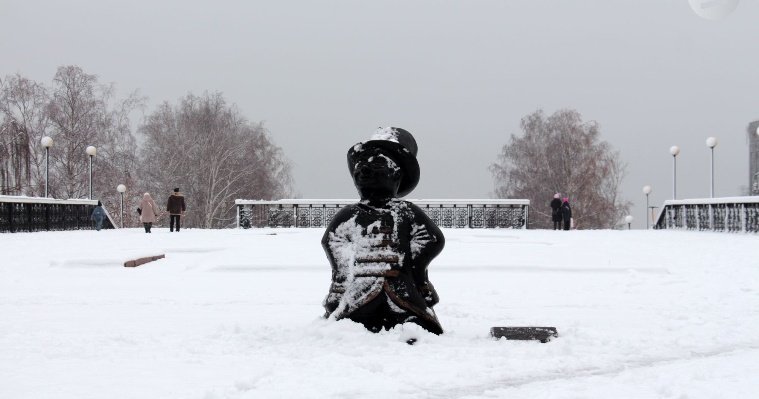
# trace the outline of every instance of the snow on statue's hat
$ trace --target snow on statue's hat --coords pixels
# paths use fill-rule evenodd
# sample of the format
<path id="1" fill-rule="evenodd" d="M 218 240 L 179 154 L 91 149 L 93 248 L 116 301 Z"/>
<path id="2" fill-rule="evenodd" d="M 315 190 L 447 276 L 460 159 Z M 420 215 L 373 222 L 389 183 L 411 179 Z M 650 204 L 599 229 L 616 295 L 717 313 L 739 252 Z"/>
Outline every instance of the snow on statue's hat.
<path id="1" fill-rule="evenodd" d="M 355 160 L 357 156 L 368 149 L 379 148 L 386 150 L 386 152 L 401 169 L 403 174 L 401 180 L 397 196 L 402 197 L 410 193 L 415 188 L 419 181 L 420 175 L 420 170 L 418 162 L 416 158 L 417 152 L 417 145 L 415 140 L 411 133 L 404 129 L 395 127 L 382 127 L 377 129 L 369 140 L 358 143 L 350 148 L 347 155 L 349 170 L 352 176 L 356 165 Z"/>

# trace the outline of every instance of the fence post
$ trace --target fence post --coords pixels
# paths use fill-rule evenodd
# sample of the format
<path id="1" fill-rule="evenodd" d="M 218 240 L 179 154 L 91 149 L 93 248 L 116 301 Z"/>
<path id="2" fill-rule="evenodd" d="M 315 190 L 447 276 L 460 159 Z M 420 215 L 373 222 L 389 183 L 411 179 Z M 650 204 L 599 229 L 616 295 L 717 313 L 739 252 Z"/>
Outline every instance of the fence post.
<path id="1" fill-rule="evenodd" d="M 28 203 L 24 205 L 24 211 L 26 218 L 27 231 L 31 232 L 35 231 L 33 230 L 32 215 L 32 204 Z"/>
<path id="2" fill-rule="evenodd" d="M 13 203 L 9 203 L 8 209 L 9 209 L 8 215 L 9 219 L 9 232 L 13 233 L 14 231 L 15 233 L 14 213 L 15 204 Z"/>

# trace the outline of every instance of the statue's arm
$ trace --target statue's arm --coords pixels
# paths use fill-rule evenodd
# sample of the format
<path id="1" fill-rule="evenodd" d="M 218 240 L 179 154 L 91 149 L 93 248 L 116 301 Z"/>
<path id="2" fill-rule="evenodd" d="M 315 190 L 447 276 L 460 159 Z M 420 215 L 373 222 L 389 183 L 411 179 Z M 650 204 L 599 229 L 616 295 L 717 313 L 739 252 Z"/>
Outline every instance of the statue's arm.
<path id="1" fill-rule="evenodd" d="M 429 306 L 435 305 L 439 300 L 438 296 L 428 277 L 427 267 L 431 261 L 441 252 L 445 244 L 445 239 L 443 233 L 433 221 L 416 205 L 410 204 L 414 214 L 414 221 L 412 228 L 411 244 L 414 279 L 420 291 Z"/>
<path id="2" fill-rule="evenodd" d="M 414 204 L 409 204 L 412 210 L 414 215 L 412 226 L 413 229 L 411 238 L 412 244 L 412 258 L 416 266 L 421 266 L 425 268 L 430 262 L 434 258 L 441 252 L 445 244 L 445 239 L 443 233 L 438 227 L 426 214 L 423 210 Z"/>
<path id="3" fill-rule="evenodd" d="M 349 238 L 337 232 L 339 226 L 350 219 L 353 215 L 352 205 L 343 207 L 340 211 L 338 211 L 335 215 L 327 227 L 321 241 L 322 246 L 332 267 L 333 273 L 333 280 L 334 278 L 334 273 L 337 267 L 334 254 L 332 248 L 336 243 L 343 242 L 347 242 Z"/>

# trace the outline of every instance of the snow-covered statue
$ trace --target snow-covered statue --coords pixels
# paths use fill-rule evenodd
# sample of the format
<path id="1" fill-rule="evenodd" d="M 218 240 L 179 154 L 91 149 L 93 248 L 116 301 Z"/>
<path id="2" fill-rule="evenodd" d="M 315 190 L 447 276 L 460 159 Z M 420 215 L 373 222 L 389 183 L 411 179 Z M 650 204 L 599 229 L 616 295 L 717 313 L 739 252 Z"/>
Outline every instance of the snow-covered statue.
<path id="1" fill-rule="evenodd" d="M 389 127 L 378 129 L 370 140 L 359 143 L 349 149 L 347 156 L 349 170 L 360 195 L 360 202 L 342 208 L 331 221 L 322 239 L 322 244 L 332 267 L 332 281 L 329 292 L 324 302 L 326 317 L 335 320 L 346 318 L 362 324 L 374 333 L 407 322 L 412 322 L 435 334 L 441 334 L 443 330 L 432 307 L 440 300 L 428 277 L 427 267 L 431 260 L 440 253 L 444 246 L 444 235 L 419 207 L 400 198 L 410 193 L 419 182 L 420 170 L 416 157 L 417 145 L 412 135 L 404 129 Z"/>

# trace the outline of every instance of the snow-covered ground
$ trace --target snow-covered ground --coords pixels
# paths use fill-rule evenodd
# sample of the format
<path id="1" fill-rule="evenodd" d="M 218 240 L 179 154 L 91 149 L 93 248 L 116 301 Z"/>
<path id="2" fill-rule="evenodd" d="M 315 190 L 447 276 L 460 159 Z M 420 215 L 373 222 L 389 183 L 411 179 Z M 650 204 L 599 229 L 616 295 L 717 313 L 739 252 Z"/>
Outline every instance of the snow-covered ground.
<path id="1" fill-rule="evenodd" d="M 321 319 L 321 302 L 327 291 L 331 272 L 319 242 L 322 229 L 184 230 L 178 234 L 155 228 L 151 235 L 135 230 L 0 234 L 0 398 L 610 398 L 749 398 L 759 394 L 759 236 L 675 231 L 578 231 L 446 230 L 446 249 L 430 266 L 430 277 L 442 299 L 436 310 L 446 334 L 434 337 L 409 326 L 373 335 L 351 321 L 329 322 Z M 557 326 L 561 336 L 547 344 L 489 339 L 490 326 Z M 135 268 L 123 268 L 124 260 L 165 253 L 167 258 Z M 412 347 L 403 341 L 416 334 L 421 339 Z"/>

